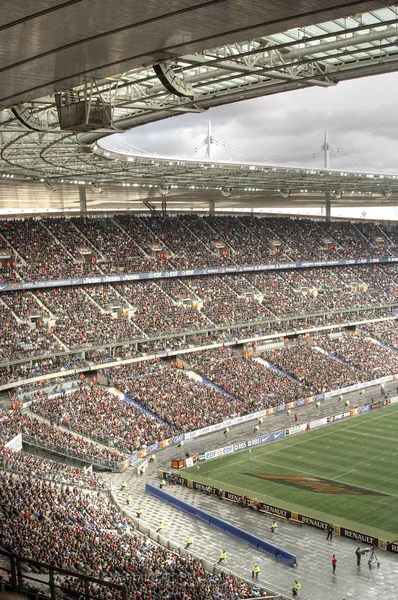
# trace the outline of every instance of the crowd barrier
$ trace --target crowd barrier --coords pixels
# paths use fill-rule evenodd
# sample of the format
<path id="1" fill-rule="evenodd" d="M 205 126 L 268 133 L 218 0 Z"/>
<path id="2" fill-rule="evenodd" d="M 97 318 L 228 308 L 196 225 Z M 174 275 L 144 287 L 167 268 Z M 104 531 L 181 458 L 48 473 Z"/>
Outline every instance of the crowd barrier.
<path id="1" fill-rule="evenodd" d="M 227 534 L 232 536 L 277 559 L 291 566 L 295 566 L 297 557 L 293 554 L 247 532 L 227 522 L 185 502 L 147 482 L 146 487 L 146 492 L 174 507 L 218 529 Z"/>
<path id="2" fill-rule="evenodd" d="M 347 265 L 389 263 L 398 261 L 398 257 L 384 257 L 372 259 L 369 258 L 365 259 L 360 258 L 345 260 L 316 261 L 312 262 L 280 263 L 212 268 L 201 268 L 186 270 L 179 270 L 145 273 L 141 273 L 117 275 L 108 275 L 91 277 L 59 279 L 25 282 L 19 282 L 5 283 L 0 285 L 0 291 L 8 292 L 7 291 L 53 287 L 67 286 L 142 280 L 159 279 L 177 277 L 189 277 L 199 275 L 212 275 L 268 271 L 287 269 L 298 269 L 316 267 L 342 266 Z"/>

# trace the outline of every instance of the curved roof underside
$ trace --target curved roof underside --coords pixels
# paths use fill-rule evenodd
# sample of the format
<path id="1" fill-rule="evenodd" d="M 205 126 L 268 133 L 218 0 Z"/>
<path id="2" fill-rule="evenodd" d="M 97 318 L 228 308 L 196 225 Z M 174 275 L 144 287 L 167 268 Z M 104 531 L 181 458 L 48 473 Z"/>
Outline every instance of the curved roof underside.
<path id="1" fill-rule="evenodd" d="M 214 106 L 310 86 L 332 86 L 343 80 L 395 71 L 398 65 L 398 9 L 387 2 L 344 2 L 337 0 L 277 1 L 265 4 L 262 0 L 171 0 L 167 2 L 119 0 L 116 11 L 108 1 L 64 0 L 35 0 L 35 14 L 30 14 L 31 3 L 16 0 L 0 8 L 0 26 L 2 30 L 0 61 L 0 106 L 13 107 L 0 113 L 0 168 L 6 178 L 42 180 L 59 185 L 64 181 L 141 187 L 145 184 L 167 195 L 177 186 L 185 189 L 187 194 L 196 189 L 221 189 L 229 195 L 231 187 L 239 197 L 246 192 L 278 194 L 330 192 L 338 196 L 343 192 L 371 193 L 387 199 L 398 194 L 398 180 L 395 175 L 300 169 L 295 167 L 182 159 L 118 153 L 104 148 L 99 140 L 114 133 L 187 112 L 203 112 Z M 70 111 L 83 106 L 85 113 L 79 127 L 61 125 L 56 101 Z"/>
<path id="2" fill-rule="evenodd" d="M 57 89 L 68 89 L 109 76 L 188 54 L 297 27 L 384 7 L 390 3 L 380 0 L 358 1 L 336 0 L 276 0 L 266 3 L 261 0 L 152 0 L 118 0 L 116 4 L 107 0 L 18 0 L 0 5 L 1 50 L 0 55 L 0 108 L 52 94 Z"/>

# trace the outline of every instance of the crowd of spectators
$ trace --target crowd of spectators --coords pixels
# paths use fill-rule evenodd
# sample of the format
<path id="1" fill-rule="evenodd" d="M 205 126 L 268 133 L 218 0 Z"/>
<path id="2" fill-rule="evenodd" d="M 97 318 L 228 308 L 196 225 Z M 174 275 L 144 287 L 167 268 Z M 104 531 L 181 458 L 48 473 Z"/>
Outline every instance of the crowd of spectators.
<path id="1" fill-rule="evenodd" d="M 319 223 L 306 219 L 294 219 L 279 217 L 268 221 L 267 225 L 278 240 L 281 240 L 283 250 L 290 261 L 324 261 L 334 259 L 338 257 L 337 253 L 329 250 L 327 246 L 321 241 L 322 237 L 319 230 Z"/>
<path id="2" fill-rule="evenodd" d="M 120 398 L 99 387 L 89 388 L 85 387 L 70 394 L 53 397 L 46 395 L 40 396 L 33 406 L 33 411 L 39 415 L 60 426 L 68 428 L 73 431 L 105 444 L 111 448 L 116 448 L 120 452 L 130 454 L 134 451 L 153 442 L 165 439 L 177 431 L 159 418 L 146 413 L 132 403 L 122 402 Z M 152 386 L 156 388 L 156 380 Z"/>
<path id="3" fill-rule="evenodd" d="M 136 243 L 133 238 L 120 228 L 112 218 L 105 217 L 97 218 L 79 218 L 74 219 L 73 223 L 84 235 L 99 254 L 102 259 L 100 265 L 102 272 L 109 273 L 125 272 L 129 273 L 142 272 L 153 269 L 152 261 L 147 259 L 143 251 Z"/>
<path id="4" fill-rule="evenodd" d="M 242 402 L 240 408 L 241 414 L 249 413 L 266 408 L 275 406 L 301 398 L 306 395 L 304 386 L 299 382 L 285 376 L 274 370 L 269 369 L 264 365 L 257 362 L 251 358 L 237 354 L 230 348 L 222 347 L 216 350 L 208 350 L 187 354 L 183 357 L 193 369 L 218 386 Z"/>
<path id="5" fill-rule="evenodd" d="M 184 227 L 190 230 L 195 237 L 202 244 L 186 245 L 179 253 L 179 257 L 181 268 L 191 269 L 196 267 L 200 264 L 208 268 L 218 268 L 230 266 L 236 264 L 231 247 L 223 242 L 218 233 L 209 227 L 203 218 L 196 215 L 180 215 L 178 218 L 179 223 L 182 223 Z"/>
<path id="6" fill-rule="evenodd" d="M 142 220 L 154 233 L 167 254 L 169 262 L 174 269 L 191 269 L 196 268 L 200 265 L 203 267 L 221 267 L 235 263 L 231 260 L 228 251 L 226 255 L 221 255 L 219 249 L 215 246 L 214 241 L 218 236 L 205 227 L 200 236 L 190 228 L 191 219 L 178 216 L 164 220 L 152 217 L 144 217 Z M 213 240 L 209 235 L 213 234 Z"/>
<path id="7" fill-rule="evenodd" d="M 180 303 L 187 300 L 193 303 L 197 303 L 201 300 L 186 283 L 187 280 L 182 279 L 178 278 L 171 278 L 167 279 L 162 279 L 157 281 L 157 285 L 175 302 Z"/>
<path id="8" fill-rule="evenodd" d="M 78 262 L 82 262 L 82 249 L 86 249 L 93 252 L 94 256 L 98 257 L 96 262 L 102 259 L 101 255 L 98 256 L 98 252 L 85 235 L 78 229 L 77 224 L 81 221 L 81 217 L 69 218 L 55 218 L 45 219 L 42 221 L 55 238 L 59 240 L 62 245 L 73 257 Z M 94 272 L 97 276 L 99 273 L 98 268 Z"/>
<path id="9" fill-rule="evenodd" d="M 70 287 L 46 290 L 3 293 L 0 300 L 0 360 L 44 355 L 49 352 L 131 341 L 158 335 L 179 334 L 223 326 L 283 318 L 291 320 L 290 327 L 305 319 L 311 325 L 316 324 L 320 318 L 306 316 L 324 313 L 329 323 L 350 320 L 350 315 L 341 315 L 339 311 L 356 312 L 359 320 L 367 314 L 388 314 L 375 306 L 381 304 L 395 304 L 397 297 L 398 267 L 392 265 L 360 265 L 334 269 L 309 269 L 188 278 L 87 286 L 83 289 Z M 326 238 L 335 243 L 338 250 L 346 243 L 348 258 L 357 240 L 364 253 L 373 248 L 379 249 L 378 232 L 388 245 L 392 234 L 373 224 L 334 223 L 330 225 L 303 219 L 262 219 L 255 217 L 212 217 L 184 216 L 167 219 L 121 215 L 114 218 L 92 218 L 6 220 L 0 223 L 0 231 L 7 239 L 3 245 L 12 244 L 26 263 L 34 253 L 35 264 L 46 262 L 53 255 L 65 259 L 63 263 L 75 265 L 80 253 L 76 248 L 84 243 L 99 252 L 99 259 L 112 261 L 132 247 L 132 255 L 151 258 L 152 247 L 169 238 L 171 261 L 180 241 L 185 253 L 191 248 L 205 256 L 205 251 L 213 252 L 216 238 L 228 247 L 229 256 L 243 257 L 246 246 L 259 257 L 274 250 L 271 241 L 280 243 L 287 252 L 292 244 L 301 248 L 300 257 L 312 258 L 307 252 L 322 250 Z M 107 312 L 109 305 L 128 308 L 134 316 L 115 318 Z M 42 327 L 35 327 L 31 317 L 42 318 Z M 187 297 L 194 304 L 184 307 L 180 302 Z M 46 321 L 56 318 L 55 326 L 46 327 Z M 18 269 L 26 267 L 16 255 Z M 228 335 L 220 334 L 218 338 L 228 342 Z M 123 357 L 135 354 L 121 350 Z M 61 267 L 58 276 L 66 274 Z M 368 226 L 370 239 L 365 239 Z M 256 245 L 253 236 L 262 242 Z"/>
<path id="10" fill-rule="evenodd" d="M 156 597 L 168 598 L 176 600 L 180 598 L 230 600 L 253 597 L 252 588 L 246 583 L 222 572 L 218 575 L 210 574 L 203 569 L 201 563 L 189 556 L 185 559 L 133 532 L 131 520 L 125 516 L 101 493 L 43 481 L 27 476 L 2 473 L 0 477 L 0 545 L 18 555 L 115 583 L 122 583 L 126 586 L 127 597 L 139 600 L 150 600 Z M 62 582 L 62 589 L 75 596 L 77 592 L 84 593 L 75 578 L 68 578 Z M 94 597 L 104 600 L 110 597 L 105 590 L 93 589 Z M 265 589 L 257 588 L 261 595 L 265 595 Z M 112 595 L 113 600 L 120 600 L 118 596 Z"/>
<path id="11" fill-rule="evenodd" d="M 283 329 L 337 322 L 354 318 L 340 311 L 352 310 L 359 319 L 383 316 L 388 310 L 375 308 L 379 304 L 396 303 L 398 268 L 394 265 L 367 265 L 334 269 L 310 269 L 124 283 L 7 293 L 0 296 L 0 361 L 116 342 L 126 342 L 173 333 L 179 337 L 142 341 L 135 345 L 87 352 L 84 358 L 47 358 L 29 365 L 4 365 L 0 370 L 0 384 L 71 368 L 84 368 L 90 362 L 106 362 L 230 340 L 282 330 L 278 318 L 289 318 Z M 225 419 L 397 372 L 398 355 L 363 336 L 316 337 L 312 340 L 341 360 L 330 358 L 306 342 L 263 352 L 261 357 L 290 376 L 225 347 L 180 356 L 226 394 L 191 379 L 183 372 L 156 361 L 122 365 L 108 370 L 111 382 L 134 401 L 128 404 L 99 387 L 83 388 L 53 398 L 42 392 L 37 396 L 32 410 L 41 418 L 14 409 L 0 414 L 0 440 L 3 445 L 19 432 L 49 449 L 85 461 L 109 466 L 123 461 L 128 453 L 179 433 L 203 427 Z M 0 232 L 16 260 L 15 277 L 30 280 L 156 270 L 343 258 L 388 256 L 394 253 L 395 234 L 374 224 L 318 223 L 305 219 L 180 216 L 166 219 L 120 215 L 113 218 L 84 218 L 1 221 Z M 98 493 L 88 494 L 77 488 L 103 489 L 105 485 L 96 475 L 0 448 L 0 466 L 14 474 L 0 474 L 0 545 L 28 556 L 128 585 L 130 597 L 147 600 L 159 591 L 172 597 L 176 589 L 195 600 L 207 595 L 220 600 L 251 596 L 250 587 L 224 575 L 211 577 L 189 558 L 185 561 L 130 534 L 131 523 Z M 395 322 L 370 326 L 367 334 L 392 347 L 398 348 Z M 253 325 L 216 332 L 198 333 L 217 325 L 228 326 L 272 319 L 275 324 Z M 86 246 L 96 254 L 96 263 L 83 265 L 79 248 Z M 107 311 L 111 305 L 130 310 L 134 316 L 114 318 Z M 0 280 L 13 280 L 10 271 L 0 271 Z M 28 320 L 41 316 L 41 326 L 34 326 Z M 182 307 L 183 299 L 190 299 L 192 306 Z M 158 258 L 156 248 L 167 256 Z M 307 317 L 318 312 L 328 316 Z"/>
<path id="12" fill-rule="evenodd" d="M 115 289 L 136 309 L 133 318 L 138 327 L 148 335 L 159 335 L 167 333 L 181 333 L 211 326 L 212 324 L 203 313 L 193 306 L 184 306 L 174 303 L 170 297 L 153 281 L 142 281 L 133 283 L 121 283 L 115 284 Z"/>
<path id="13" fill-rule="evenodd" d="M 386 227 L 382 224 L 377 225 L 371 222 L 355 222 L 355 228 L 367 239 L 368 243 L 375 247 L 379 248 L 382 252 L 381 256 L 388 256 L 388 254 L 385 254 L 386 249 L 393 251 L 393 244 L 391 240 L 388 236 Z"/>
<path id="14" fill-rule="evenodd" d="M 41 355 L 46 353 L 59 351 L 63 349 L 62 345 L 50 329 L 43 327 L 33 327 L 28 323 L 18 321 L 6 304 L 2 303 L 0 297 L 0 362 L 5 362 L 11 359 L 28 358 L 37 355 Z"/>
<path id="15" fill-rule="evenodd" d="M 337 257 L 347 259 L 389 256 L 388 248 L 382 248 L 372 243 L 372 232 L 374 235 L 375 226 L 371 223 L 371 227 L 368 234 L 367 224 L 362 223 L 360 228 L 355 224 L 348 221 L 340 222 L 333 221 L 326 223 L 320 223 L 316 225 L 322 230 L 324 238 L 332 239 L 337 245 Z"/>
<path id="16" fill-rule="evenodd" d="M 51 219 L 32 219 L 0 220 L 0 232 L 10 245 L 17 253 L 15 270 L 24 281 L 48 280 L 66 277 L 82 277 L 94 274 L 98 275 L 99 271 L 90 264 L 76 263 L 72 255 L 64 246 L 49 230 L 46 225 Z"/>
<path id="17" fill-rule="evenodd" d="M 40 317 L 41 321 L 46 322 L 51 315 L 49 311 L 42 305 L 38 301 L 35 295 L 28 291 L 23 292 L 21 291 L 16 291 L 11 293 L 4 293 L 1 295 L 1 299 L 13 312 L 21 321 L 28 321 L 32 317 Z"/>
<path id="18" fill-rule="evenodd" d="M 114 221 L 122 231 L 126 232 L 128 235 L 137 245 L 145 255 L 144 268 L 140 268 L 138 272 L 151 271 L 160 271 L 174 268 L 167 258 L 170 258 L 170 251 L 157 237 L 153 231 L 148 227 L 144 219 L 130 214 L 118 214 L 113 217 Z M 158 254 L 166 254 L 166 258 L 159 258 Z"/>
<path id="19" fill-rule="evenodd" d="M 398 373 L 398 354 L 391 350 L 385 349 L 370 339 L 361 335 L 356 335 L 352 336 L 344 336 L 332 339 L 325 336 L 317 338 L 319 345 L 359 370 L 359 375 L 358 380 L 367 381 L 377 379 L 377 378 Z"/>
<path id="20" fill-rule="evenodd" d="M 36 292 L 37 296 L 56 318 L 55 331 L 57 335 L 69 348 L 86 347 L 112 342 L 130 341 L 142 337 L 142 333 L 128 317 L 115 318 L 109 314 L 102 312 L 96 303 L 79 287 L 67 287 L 40 290 Z"/>
<path id="21" fill-rule="evenodd" d="M 80 217 L 1 220 L 0 232 L 4 249 L 11 253 L 16 263 L 13 274 L 7 269 L 0 269 L 0 279 L 9 281 L 13 278 L 31 281 L 72 277 L 94 276 L 105 273 L 139 272 L 264 263 L 280 263 L 294 261 L 314 261 L 335 259 L 374 258 L 391 255 L 398 234 L 373 223 L 332 222 L 322 223 L 311 220 L 281 217 L 226 216 L 207 216 L 187 215 L 164 218 L 125 214 L 112 217 Z M 95 262 L 82 263 L 82 247 L 93 251 Z"/>
<path id="22" fill-rule="evenodd" d="M 281 348 L 261 352 L 260 356 L 265 360 L 285 372 L 292 376 L 301 383 L 306 391 L 306 395 L 316 395 L 327 391 L 331 391 L 343 388 L 356 383 L 360 380 L 360 374 L 357 368 L 338 361 L 320 352 L 314 347 L 305 342 L 285 346 Z"/>
<path id="23" fill-rule="evenodd" d="M 255 227 L 247 227 L 241 219 L 229 216 L 225 216 L 220 220 L 215 216 L 207 216 L 202 219 L 211 230 L 214 240 L 225 244 L 225 249 L 230 252 L 231 258 L 238 264 L 256 264 L 259 262 L 274 262 L 271 247 L 268 243 L 269 236 L 265 235 L 258 235 Z"/>
<path id="24" fill-rule="evenodd" d="M 105 447 L 94 442 L 86 438 L 72 434 L 62 429 L 54 427 L 54 419 L 51 423 L 35 418 L 34 414 L 24 413 L 17 409 L 13 409 L 0 414 L 0 439 L 5 443 L 20 433 L 34 445 L 42 446 L 62 455 L 74 457 L 88 463 L 101 464 L 105 466 L 113 466 L 122 462 L 126 458 L 120 452 L 114 449 Z"/>
<path id="25" fill-rule="evenodd" d="M 353 282 L 356 278 L 367 287 L 367 291 L 377 304 L 391 304 L 396 302 L 398 295 L 397 291 L 398 271 L 398 266 L 394 263 L 386 265 L 360 265 L 355 268 L 350 267 Z"/>
<path id="26" fill-rule="evenodd" d="M 109 310 L 110 307 L 118 307 L 125 311 L 131 308 L 128 304 L 125 298 L 118 294 L 114 287 L 108 284 L 97 284 L 95 285 L 86 285 L 83 289 L 90 298 L 95 301 L 97 305 L 104 310 Z"/>
<path id="27" fill-rule="evenodd" d="M 18 291 L 3 293 L 0 299 L 0 340 L 4 341 L 0 350 L 0 360 L 23 357 L 29 355 L 40 356 L 49 351 L 66 350 L 126 342 L 171 334 L 194 333 L 218 326 L 227 327 L 248 322 L 274 321 L 276 328 L 279 318 L 289 319 L 288 327 L 295 327 L 297 323 L 312 325 L 353 320 L 356 312 L 358 321 L 370 314 L 387 315 L 388 309 L 375 309 L 379 305 L 390 305 L 397 301 L 398 266 L 392 265 L 362 265 L 331 270 L 319 268 L 233 275 L 194 277 L 178 279 L 100 284 L 43 289 L 34 292 Z M 108 311 L 116 305 L 123 311 L 118 316 Z M 229 341 L 231 334 L 219 333 L 218 340 Z M 181 303 L 188 298 L 191 303 Z"/>
<path id="28" fill-rule="evenodd" d="M 202 313 L 206 315 L 211 322 L 216 325 L 227 325 L 237 323 L 245 323 L 251 321 L 257 321 L 269 318 L 273 318 L 274 315 L 254 297 L 255 291 L 253 287 L 247 282 L 247 288 L 251 295 L 239 297 L 237 293 L 229 286 L 230 278 L 213 276 L 211 277 L 192 277 L 186 280 L 188 287 L 200 298 L 203 303 Z"/>
<path id="29" fill-rule="evenodd" d="M 318 313 L 324 313 L 328 311 L 327 305 L 315 295 L 306 293 L 298 289 L 294 289 L 290 283 L 284 279 L 285 273 L 281 274 L 272 272 L 266 273 L 253 273 L 246 276 L 248 280 L 256 287 L 263 296 L 262 306 L 268 309 L 270 314 L 270 319 L 274 315 L 278 317 L 290 317 Z"/>
<path id="30" fill-rule="evenodd" d="M 110 369 L 110 377 L 113 385 L 174 428 L 174 434 L 202 428 L 209 425 L 221 422 L 226 418 L 240 414 L 244 407 L 240 401 L 232 399 L 209 386 L 204 385 L 190 378 L 181 370 L 170 368 L 156 360 L 150 363 L 142 363 L 117 367 Z"/>
<path id="31" fill-rule="evenodd" d="M 369 335 L 384 344 L 398 350 L 398 332 L 397 323 L 395 319 L 391 320 L 373 323 L 369 328 Z"/>
<path id="32" fill-rule="evenodd" d="M 9 364 L 0 368 L 0 385 L 6 385 L 15 382 L 43 376 L 51 373 L 62 372 L 70 370 L 81 370 L 88 367 L 88 363 L 79 356 L 67 355 L 68 356 L 48 358 L 39 361 L 33 360 L 32 364 L 24 363 Z"/>

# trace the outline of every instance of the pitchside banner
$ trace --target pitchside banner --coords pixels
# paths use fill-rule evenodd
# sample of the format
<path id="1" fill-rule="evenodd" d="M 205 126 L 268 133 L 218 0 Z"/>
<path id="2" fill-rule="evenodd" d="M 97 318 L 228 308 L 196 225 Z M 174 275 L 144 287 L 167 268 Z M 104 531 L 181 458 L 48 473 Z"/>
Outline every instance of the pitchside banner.
<path id="1" fill-rule="evenodd" d="M 216 458 L 222 457 L 230 454 L 236 452 L 242 451 L 247 449 L 275 441 L 284 437 L 285 437 L 285 430 L 281 430 L 268 434 L 262 435 L 256 438 L 251 439 L 253 440 L 244 441 L 233 444 L 217 449 L 204 452 L 204 460 L 210 460 Z"/>
<path id="2" fill-rule="evenodd" d="M 221 274 L 276 270 L 285 269 L 297 269 L 315 267 L 339 266 L 361 264 L 369 264 L 397 262 L 398 257 L 386 257 L 382 258 L 322 261 L 312 262 L 283 263 L 239 266 L 220 268 L 208 268 L 157 272 L 119 275 L 107 275 L 95 277 L 61 279 L 25 282 L 5 283 L 0 285 L 0 291 L 8 292 L 6 291 L 66 286 L 116 282 L 181 277 L 201 275 L 216 275 Z"/>
<path id="3" fill-rule="evenodd" d="M 281 518 L 313 527 L 326 531 L 329 524 L 328 522 L 279 507 L 251 499 L 247 499 L 251 510 L 256 510 L 261 513 L 273 515 Z M 398 542 L 389 542 L 370 535 L 333 524 L 334 534 L 343 537 L 348 538 L 365 547 L 375 547 L 389 552 L 398 553 Z M 177 483 L 186 487 L 212 495 L 216 495 L 221 499 L 227 500 L 231 502 L 240 503 L 239 495 L 216 487 L 211 486 L 177 475 L 175 479 Z M 166 479 L 168 472 L 158 472 L 158 477 Z"/>

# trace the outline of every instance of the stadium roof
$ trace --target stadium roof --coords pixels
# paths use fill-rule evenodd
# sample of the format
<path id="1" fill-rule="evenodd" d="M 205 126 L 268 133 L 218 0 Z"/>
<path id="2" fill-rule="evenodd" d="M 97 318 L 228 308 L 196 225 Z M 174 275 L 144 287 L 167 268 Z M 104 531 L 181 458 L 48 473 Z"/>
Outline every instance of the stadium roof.
<path id="1" fill-rule="evenodd" d="M 0 79 L 0 108 L 52 94 L 58 89 L 67 89 L 181 56 L 199 53 L 207 49 L 275 33 L 295 27 L 300 27 L 384 7 L 393 3 L 382 0 L 301 0 L 276 0 L 266 3 L 262 0 L 149 0 L 144 1 L 118 0 L 116 5 L 108 0 L 54 0 L 15 0 L 1 3 L 0 14 L 1 41 L 0 66 L 2 75 Z"/>
<path id="2" fill-rule="evenodd" d="M 110 2 L 44 1 L 34 3 L 42 12 L 30 15 L 27 3 L 17 1 L 0 9 L 0 20 L 3 24 L 0 91 L 0 103 L 11 108 L 0 113 L 0 168 L 4 177 L 52 182 L 80 182 L 104 185 L 116 183 L 139 187 L 145 183 L 166 193 L 175 185 L 191 189 L 248 190 L 284 194 L 329 191 L 336 194 L 355 191 L 376 193 L 388 199 L 398 191 L 398 180 L 395 174 L 325 170 L 283 166 L 211 161 L 121 153 L 112 148 L 112 141 L 108 136 L 106 149 L 101 138 L 145 124 L 189 112 L 201 112 L 223 104 L 310 86 L 332 86 L 343 80 L 393 71 L 398 67 L 398 8 L 387 2 L 342 2 L 323 0 L 312 2 L 273 2 L 264 7 L 264 1 L 246 0 L 175 1 L 139 3 L 131 17 L 131 2 L 118 0 L 118 11 L 110 10 Z M 73 29 L 58 27 L 61 22 L 74 23 Z M 24 31 L 30 43 L 19 44 Z"/>

